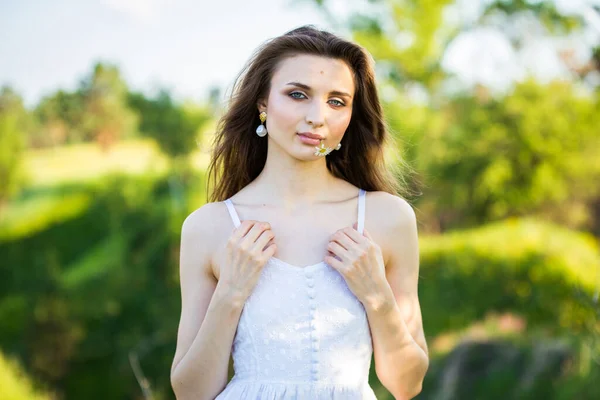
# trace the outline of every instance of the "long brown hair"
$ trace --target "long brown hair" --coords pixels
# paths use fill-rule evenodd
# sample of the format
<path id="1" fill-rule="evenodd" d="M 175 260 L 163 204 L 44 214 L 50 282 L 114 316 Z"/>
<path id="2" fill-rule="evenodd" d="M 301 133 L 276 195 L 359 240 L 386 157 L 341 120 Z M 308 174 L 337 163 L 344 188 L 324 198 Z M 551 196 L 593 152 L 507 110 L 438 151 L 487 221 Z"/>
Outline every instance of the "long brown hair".
<path id="1" fill-rule="evenodd" d="M 387 129 L 376 87 L 373 58 L 364 48 L 328 32 L 317 29 L 310 24 L 292 30 L 278 37 L 269 40 L 260 46 L 236 78 L 227 110 L 218 123 L 208 170 L 208 184 L 212 180 L 215 185 L 214 191 L 208 190 L 210 201 L 222 201 L 234 195 L 258 176 L 265 165 L 267 154 L 267 140 L 254 132 L 260 123 L 257 107 L 258 100 L 269 95 L 271 79 L 279 63 L 287 57 L 302 54 L 317 55 L 341 60 L 347 63 L 354 73 L 355 91 L 351 120 L 342 140 L 342 148 L 326 156 L 326 166 L 333 175 L 368 191 L 383 191 L 401 196 L 406 190 L 402 176 L 395 176 L 393 169 L 384 162 L 384 149 L 393 139 Z"/>

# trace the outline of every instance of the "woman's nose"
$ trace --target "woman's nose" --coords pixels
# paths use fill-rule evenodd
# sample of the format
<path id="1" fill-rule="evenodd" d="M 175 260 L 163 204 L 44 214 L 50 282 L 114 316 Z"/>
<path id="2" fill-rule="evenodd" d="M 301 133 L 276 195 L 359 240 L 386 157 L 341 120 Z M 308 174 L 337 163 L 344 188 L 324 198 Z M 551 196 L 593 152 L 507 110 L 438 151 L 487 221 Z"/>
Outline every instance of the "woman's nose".
<path id="1" fill-rule="evenodd" d="M 307 124 L 314 126 L 320 126 L 324 124 L 325 114 L 325 106 L 319 104 L 318 105 L 316 101 L 309 109 L 306 116 L 306 120 Z"/>

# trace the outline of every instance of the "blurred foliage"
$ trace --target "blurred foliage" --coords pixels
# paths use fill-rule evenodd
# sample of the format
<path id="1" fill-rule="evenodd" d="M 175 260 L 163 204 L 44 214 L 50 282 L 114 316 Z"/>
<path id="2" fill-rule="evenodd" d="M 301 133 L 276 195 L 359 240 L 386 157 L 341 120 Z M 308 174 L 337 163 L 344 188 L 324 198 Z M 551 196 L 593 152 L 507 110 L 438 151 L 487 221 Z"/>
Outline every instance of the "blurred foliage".
<path id="1" fill-rule="evenodd" d="M 162 89 L 155 98 L 148 98 L 140 93 L 129 93 L 129 104 L 141 117 L 140 131 L 158 142 L 162 150 L 171 158 L 188 156 L 191 152 L 197 149 L 201 139 L 199 131 L 211 118 L 207 109 L 192 105 L 179 106 L 173 100 L 168 91 Z"/>
<path id="2" fill-rule="evenodd" d="M 562 14 L 558 11 L 553 1 L 510 0 L 496 0 L 490 2 L 485 6 L 481 20 L 485 21 L 501 14 L 505 19 L 499 23 L 506 26 L 506 19 L 514 18 L 521 15 L 527 15 L 534 19 L 539 20 L 550 33 L 556 35 L 565 35 L 582 26 L 582 20 L 579 18 Z"/>
<path id="3" fill-rule="evenodd" d="M 109 176 L 96 184 L 62 191 L 61 196 L 78 204 L 71 213 L 64 214 L 70 203 L 57 201 L 42 214 L 31 216 L 37 220 L 44 217 L 53 223 L 28 222 L 22 217 L 20 226 L 4 229 L 0 245 L 0 319 L 4 320 L 0 338 L 0 347 L 16 354 L 33 374 L 69 398 L 133 398 L 140 391 L 129 364 L 129 354 L 137 355 L 144 371 L 150 378 L 156 393 L 170 393 L 169 372 L 178 320 L 180 301 L 177 273 L 179 229 L 184 218 L 191 210 L 172 207 L 168 177 L 122 177 Z M 198 192 L 204 181 L 203 176 L 196 175 L 192 183 Z M 24 238 L 22 231 L 29 226 L 31 232 Z"/>
<path id="4" fill-rule="evenodd" d="M 41 393 L 34 385 L 19 365 L 15 362 L 8 359 L 0 351 L 0 389 L 1 387 L 0 399 L 5 400 L 51 400 L 50 396 Z"/>
<path id="5" fill-rule="evenodd" d="M 91 200 L 89 195 L 82 193 L 62 193 L 59 191 L 53 191 L 46 196 L 37 195 L 35 200 L 24 208 L 13 211 L 4 218 L 0 227 L 0 240 L 8 238 L 14 239 L 23 238 L 44 230 L 55 224 L 69 219 L 79 214 L 88 207 Z M 22 217 L 27 213 L 27 218 Z"/>
<path id="6" fill-rule="evenodd" d="M 382 4 L 385 11 L 372 16 L 359 13 L 353 14 L 350 18 L 349 24 L 351 28 L 354 40 L 366 47 L 378 63 L 378 71 L 395 85 L 401 85 L 411 82 L 417 82 L 425 87 L 432 88 L 436 87 L 444 76 L 441 66 L 441 59 L 446 46 L 458 32 L 454 27 L 442 27 L 443 14 L 445 7 L 451 4 L 451 0 L 438 0 L 416 1 L 403 1 L 373 2 Z"/>
<path id="7" fill-rule="evenodd" d="M 11 89 L 4 86 L 0 92 L 0 217 L 4 205 L 11 197 L 17 194 L 25 183 L 26 178 L 22 163 L 22 158 L 25 151 L 25 136 L 24 132 L 28 124 L 27 112 L 22 103 L 22 99 Z"/>
<path id="8" fill-rule="evenodd" d="M 151 174 L 163 172 L 170 166 L 169 161 L 160 150 L 156 142 L 148 138 L 138 138 L 131 140 L 123 141 L 116 145 L 107 153 L 94 143 L 83 143 L 53 148 L 31 149 L 25 153 L 25 165 L 28 172 L 31 184 L 27 186 L 26 190 L 68 184 L 81 184 L 85 185 L 111 172 L 119 172 L 129 174 Z M 207 156 L 196 153 L 193 160 L 201 166 Z M 9 204 L 10 208 L 23 206 L 21 200 L 29 200 L 30 197 L 19 198 L 19 203 L 14 202 Z"/>
<path id="9" fill-rule="evenodd" d="M 506 340 L 465 342 L 460 344 L 449 354 L 439 357 L 434 357 L 424 383 L 424 390 L 416 398 L 420 400 L 435 399 L 445 399 L 449 400 L 470 399 L 502 400 L 507 399 L 530 400 L 543 399 L 566 400 L 596 400 L 600 395 L 600 388 L 597 384 L 597 380 L 600 376 L 600 365 L 594 364 L 589 372 L 579 373 L 574 367 L 577 357 L 572 352 L 573 345 L 564 341 L 548 340 L 542 341 L 536 338 L 524 336 L 518 343 Z"/>
<path id="10" fill-rule="evenodd" d="M 96 63 L 93 67 L 91 73 L 82 79 L 77 90 L 73 92 L 68 92 L 61 90 L 42 99 L 36 108 L 35 112 L 39 122 L 39 128 L 31 133 L 31 145 L 43 146 L 90 141 L 96 141 L 105 151 L 113 146 L 118 140 L 134 136 L 137 128 L 137 114 L 127 107 L 128 88 L 117 66 L 104 63 Z"/>
<path id="11" fill-rule="evenodd" d="M 108 149 L 121 138 L 131 137 L 135 133 L 137 122 L 137 115 L 127 107 L 127 98 L 128 90 L 117 66 L 98 63 L 94 66 L 92 74 L 80 82 L 79 94 L 83 100 L 84 116 L 81 121 L 81 126 L 84 138 L 94 140 L 104 149 Z"/>
<path id="12" fill-rule="evenodd" d="M 594 298 L 600 288 L 600 250 L 597 242 L 593 236 L 536 220 L 526 219 L 509 219 L 469 230 L 452 232 L 441 236 L 422 237 L 420 241 L 421 255 L 421 265 L 419 297 L 422 307 L 428 312 L 423 324 L 428 335 L 435 336 L 446 330 L 460 329 L 466 322 L 483 319 L 487 313 L 510 311 L 524 317 L 529 329 L 542 330 L 549 334 L 558 336 L 570 334 L 600 337 L 600 319 L 597 314 L 600 305 Z"/>
<path id="13" fill-rule="evenodd" d="M 180 103 L 175 101 L 168 90 L 162 88 L 154 99 L 140 92 L 131 92 L 122 77 L 118 66 L 106 63 L 96 63 L 89 74 L 80 81 L 77 91 L 69 92 L 61 89 L 41 99 L 35 108 L 30 119 L 32 123 L 25 133 L 28 139 L 28 146 L 33 148 L 55 146 L 88 142 L 96 142 L 104 151 L 112 148 L 117 141 L 143 135 L 153 138 L 167 156 L 173 158 L 185 157 L 198 148 L 197 144 L 201 139 L 201 128 L 213 118 L 210 113 L 211 105 L 200 105 L 190 102 Z"/>
<path id="14" fill-rule="evenodd" d="M 44 147 L 83 142 L 85 138 L 83 131 L 82 121 L 85 113 L 83 99 L 80 92 L 67 92 L 63 90 L 58 90 L 57 92 L 49 96 L 42 98 L 36 108 L 35 112 L 40 124 L 38 128 L 30 133 L 30 147 Z"/>
<path id="15" fill-rule="evenodd" d="M 310 0 L 321 11 L 331 25 L 343 29 L 348 28 L 353 40 L 366 47 L 376 60 L 380 80 L 402 90 L 411 85 L 424 88 L 430 96 L 443 98 L 443 83 L 450 76 L 442 67 L 443 56 L 452 43 L 460 34 L 474 30 L 479 27 L 492 27 L 502 32 L 505 36 L 517 48 L 521 45 L 521 38 L 531 36 L 532 32 L 526 31 L 533 25 L 540 24 L 548 35 L 563 35 L 573 32 L 582 26 L 581 18 L 560 13 L 552 1 L 505 0 L 464 2 L 448 0 L 354 0 L 346 3 L 351 12 L 347 15 L 334 12 L 331 6 L 332 1 L 324 0 Z M 479 9 L 475 18 L 460 18 L 460 10 L 463 7 Z"/>
<path id="16" fill-rule="evenodd" d="M 514 90 L 503 98 L 490 97 L 483 89 L 475 95 L 466 94 L 452 98 L 438 110 L 423 112 L 418 126 L 408 127 L 415 132 L 414 141 L 427 146 L 419 149 L 415 160 L 426 179 L 428 188 L 422 203 L 424 212 L 428 210 L 436 215 L 442 230 L 453 227 L 477 225 L 509 216 L 538 215 L 569 226 L 594 230 L 598 225 L 593 209 L 600 196 L 600 135 L 598 129 L 600 106 L 588 95 L 580 94 L 572 83 L 558 80 L 545 85 L 529 80 L 515 86 Z M 400 120 L 397 126 L 400 131 L 406 123 Z"/>

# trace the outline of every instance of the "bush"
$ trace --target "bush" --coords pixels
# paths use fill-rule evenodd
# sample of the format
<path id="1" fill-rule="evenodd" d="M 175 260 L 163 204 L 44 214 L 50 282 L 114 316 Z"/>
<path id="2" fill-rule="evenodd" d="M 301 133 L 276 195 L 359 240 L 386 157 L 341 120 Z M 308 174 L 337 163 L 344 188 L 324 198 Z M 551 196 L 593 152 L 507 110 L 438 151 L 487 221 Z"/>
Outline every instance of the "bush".
<path id="1" fill-rule="evenodd" d="M 180 308 L 180 298 L 177 274 L 179 231 L 187 209 L 173 206 L 170 177 L 129 177 L 113 176 L 105 179 L 96 186 L 62 193 L 63 202 L 49 199 L 43 213 L 32 214 L 1 228 L 3 234 L 0 240 L 0 316 L 4 326 L 0 333 L 0 347 L 19 355 L 32 375 L 57 389 L 67 398 L 133 398 L 141 393 L 133 374 L 129 360 L 130 351 L 137 353 L 144 372 L 152 384 L 157 399 L 170 393 L 169 370 L 175 346 L 176 330 Z"/>
<path id="2" fill-rule="evenodd" d="M 431 337 L 444 331 L 459 329 L 468 325 L 471 321 L 483 319 L 488 312 L 500 312 L 511 311 L 525 318 L 529 328 L 540 328 L 552 335 L 559 336 L 566 333 L 585 334 L 600 334 L 600 326 L 595 309 L 597 303 L 593 298 L 596 286 L 599 282 L 600 256 L 598 245 L 592 236 L 530 219 L 512 219 L 475 229 L 450 233 L 441 236 L 421 238 L 421 274 L 419 288 L 420 303 L 423 310 L 425 332 Z"/>

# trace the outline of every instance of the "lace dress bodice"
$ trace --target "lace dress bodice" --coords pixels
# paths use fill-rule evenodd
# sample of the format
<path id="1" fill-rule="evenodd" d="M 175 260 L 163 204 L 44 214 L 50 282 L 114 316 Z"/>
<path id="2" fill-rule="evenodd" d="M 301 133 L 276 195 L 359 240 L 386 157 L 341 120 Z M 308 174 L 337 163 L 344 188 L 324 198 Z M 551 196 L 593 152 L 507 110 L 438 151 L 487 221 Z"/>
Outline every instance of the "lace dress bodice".
<path id="1" fill-rule="evenodd" d="M 232 347 L 235 374 L 216 400 L 254 400 L 323 399 L 348 400 L 352 399 L 371 400 L 376 398 L 368 382 L 372 353 L 372 343 L 367 317 L 362 303 L 355 297 L 346 284 L 344 278 L 333 268 L 324 262 L 304 267 L 294 266 L 272 256 L 265 266 L 254 290 L 245 303 L 239 322 Z M 364 208 L 365 190 L 359 190 L 359 206 L 358 231 L 362 233 L 364 222 Z M 239 226 L 240 221 L 229 198 L 226 203 L 235 225 Z"/>

